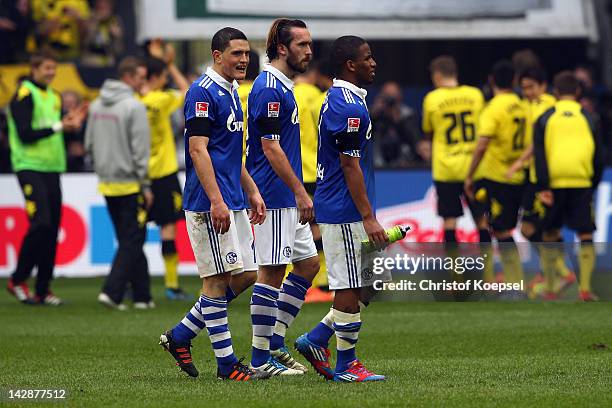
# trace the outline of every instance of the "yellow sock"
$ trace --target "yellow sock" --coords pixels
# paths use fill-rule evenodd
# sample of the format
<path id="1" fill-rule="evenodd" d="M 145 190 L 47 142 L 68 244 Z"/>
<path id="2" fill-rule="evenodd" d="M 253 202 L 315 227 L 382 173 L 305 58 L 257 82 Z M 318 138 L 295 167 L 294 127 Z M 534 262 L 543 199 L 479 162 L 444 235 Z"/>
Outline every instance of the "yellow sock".
<path id="1" fill-rule="evenodd" d="M 179 289 L 178 276 L 178 253 L 173 253 L 171 254 L 163 254 L 163 259 L 165 267 L 165 274 L 164 279 L 166 288 Z"/>
<path id="2" fill-rule="evenodd" d="M 484 243 L 480 245 L 482 246 L 481 254 L 484 259 L 484 264 L 483 277 L 484 281 L 488 282 L 492 282 L 495 280 L 494 271 L 494 262 L 492 245 L 489 243 Z"/>
<path id="3" fill-rule="evenodd" d="M 513 241 L 511 242 L 500 242 L 500 253 L 501 261 L 504 273 L 505 281 L 509 283 L 518 283 L 523 280 L 523 271 L 519 253 L 517 248 Z"/>
<path id="4" fill-rule="evenodd" d="M 592 242 L 582 242 L 580 247 L 579 256 L 580 284 L 579 282 L 580 291 L 591 291 L 591 277 L 594 269 L 596 257 L 595 253 L 595 249 Z"/>
<path id="5" fill-rule="evenodd" d="M 554 292 L 554 282 L 556 266 L 558 258 L 557 257 L 558 254 L 556 249 L 549 244 L 542 244 L 540 247 L 540 262 L 545 281 L 545 287 L 546 291 L 551 293 Z"/>
<path id="6" fill-rule="evenodd" d="M 325 258 L 323 251 L 318 251 L 320 262 L 320 267 L 319 271 L 313 280 L 312 285 L 314 287 L 328 286 L 328 281 L 326 265 Z"/>
<path id="7" fill-rule="evenodd" d="M 557 248 L 556 251 L 556 261 L 555 259 L 556 269 L 557 273 L 562 277 L 567 277 L 571 275 L 571 271 L 567 266 L 565 260 L 565 254 L 563 248 Z"/>

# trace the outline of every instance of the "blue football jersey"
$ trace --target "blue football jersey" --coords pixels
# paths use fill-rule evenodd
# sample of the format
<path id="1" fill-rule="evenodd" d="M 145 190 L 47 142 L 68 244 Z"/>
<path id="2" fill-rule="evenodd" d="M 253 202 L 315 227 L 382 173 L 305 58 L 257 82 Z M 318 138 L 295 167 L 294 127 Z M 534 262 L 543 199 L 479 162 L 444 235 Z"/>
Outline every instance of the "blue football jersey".
<path id="1" fill-rule="evenodd" d="M 211 159 L 217 183 L 224 201 L 230 210 L 240 210 L 245 208 L 245 202 L 240 182 L 242 162 L 243 115 L 239 97 L 236 90 L 237 83 L 230 83 L 209 67 L 207 72 L 195 81 L 190 87 L 186 95 L 184 110 L 186 127 L 185 134 L 185 159 L 186 177 L 183 198 L 183 206 L 185 210 L 200 212 L 210 211 L 210 201 L 196 174 L 189 152 L 189 134 L 207 136 L 209 140 L 207 149 Z M 197 122 L 199 128 L 193 129 L 192 123 Z"/>
<path id="2" fill-rule="evenodd" d="M 375 190 L 371 122 L 365 99 L 366 91 L 346 81 L 334 80 L 334 84 L 330 89 L 321 110 L 319 128 L 319 142 L 317 162 L 317 186 L 314 198 L 314 204 L 316 220 L 320 223 L 336 224 L 362 221 L 362 218 L 353 201 L 340 164 L 340 153 L 360 158 L 360 166 L 363 173 L 368 198 L 374 211 L 375 208 Z"/>
<path id="3" fill-rule="evenodd" d="M 291 190 L 276 174 L 263 152 L 261 139 L 278 140 L 293 170 L 299 179 L 302 180 L 302 169 L 298 110 L 293 91 L 293 82 L 278 70 L 267 64 L 254 82 L 248 98 L 248 135 L 246 157 L 246 168 L 258 187 L 268 209 L 275 209 L 296 207 L 295 195 Z"/>

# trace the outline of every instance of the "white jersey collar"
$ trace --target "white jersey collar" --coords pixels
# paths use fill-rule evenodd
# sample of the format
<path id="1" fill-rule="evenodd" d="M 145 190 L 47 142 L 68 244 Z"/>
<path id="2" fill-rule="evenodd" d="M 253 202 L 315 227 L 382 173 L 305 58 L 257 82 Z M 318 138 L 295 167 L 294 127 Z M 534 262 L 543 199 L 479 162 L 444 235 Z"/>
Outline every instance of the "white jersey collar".
<path id="1" fill-rule="evenodd" d="M 290 90 L 293 90 L 294 82 L 279 70 L 271 65 L 272 64 L 265 64 L 263 70 L 269 72 L 273 75 L 278 79 L 279 79 L 284 86 Z"/>
<path id="2" fill-rule="evenodd" d="M 223 88 L 227 90 L 230 94 L 239 87 L 239 83 L 235 80 L 231 83 L 224 78 L 211 67 L 208 67 L 206 71 L 206 75 L 212 79 L 216 83 Z"/>
<path id="3" fill-rule="evenodd" d="M 365 101 L 365 99 L 367 95 L 367 91 L 364 89 L 358 87 L 352 83 L 342 80 L 333 78 L 333 86 L 345 88 L 351 91 L 357 95 L 363 100 Z"/>

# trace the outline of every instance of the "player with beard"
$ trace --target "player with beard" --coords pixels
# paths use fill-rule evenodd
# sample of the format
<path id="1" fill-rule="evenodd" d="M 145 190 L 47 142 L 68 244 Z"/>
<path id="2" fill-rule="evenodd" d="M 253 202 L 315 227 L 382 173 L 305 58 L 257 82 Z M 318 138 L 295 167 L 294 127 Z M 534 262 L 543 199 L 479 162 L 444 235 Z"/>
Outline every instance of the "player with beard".
<path id="1" fill-rule="evenodd" d="M 259 269 L 251 300 L 251 317 L 253 326 L 252 355 L 251 367 L 257 372 L 268 372 L 274 375 L 292 375 L 303 374 L 307 368 L 293 359 L 284 343 L 285 333 L 302 307 L 305 295 L 319 269 L 319 260 L 311 231 L 308 223 L 314 219 L 313 204 L 303 185 L 298 110 L 293 91 L 293 78 L 296 74 L 305 72 L 312 57 L 312 39 L 304 21 L 281 18 L 274 21 L 269 31 L 266 52 L 270 62 L 256 79 L 248 99 L 248 133 L 246 167 L 257 185 L 266 204 L 266 219 L 262 225 L 255 225 L 256 256 Z M 293 263 L 294 269 L 282 282 L 288 263 Z"/>

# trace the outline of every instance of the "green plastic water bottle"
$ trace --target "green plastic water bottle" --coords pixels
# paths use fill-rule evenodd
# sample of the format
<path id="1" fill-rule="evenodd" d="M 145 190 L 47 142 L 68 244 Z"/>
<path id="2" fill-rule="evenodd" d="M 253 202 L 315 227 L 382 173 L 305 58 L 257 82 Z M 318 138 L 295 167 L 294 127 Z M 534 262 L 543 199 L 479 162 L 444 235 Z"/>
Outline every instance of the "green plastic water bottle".
<path id="1" fill-rule="evenodd" d="M 397 225 L 393 227 L 386 230 L 384 230 L 389 240 L 389 244 L 391 244 L 406 237 L 407 232 L 411 229 L 409 226 Z M 373 242 L 368 240 L 362 240 L 362 249 L 367 252 L 377 251 L 376 246 Z"/>

